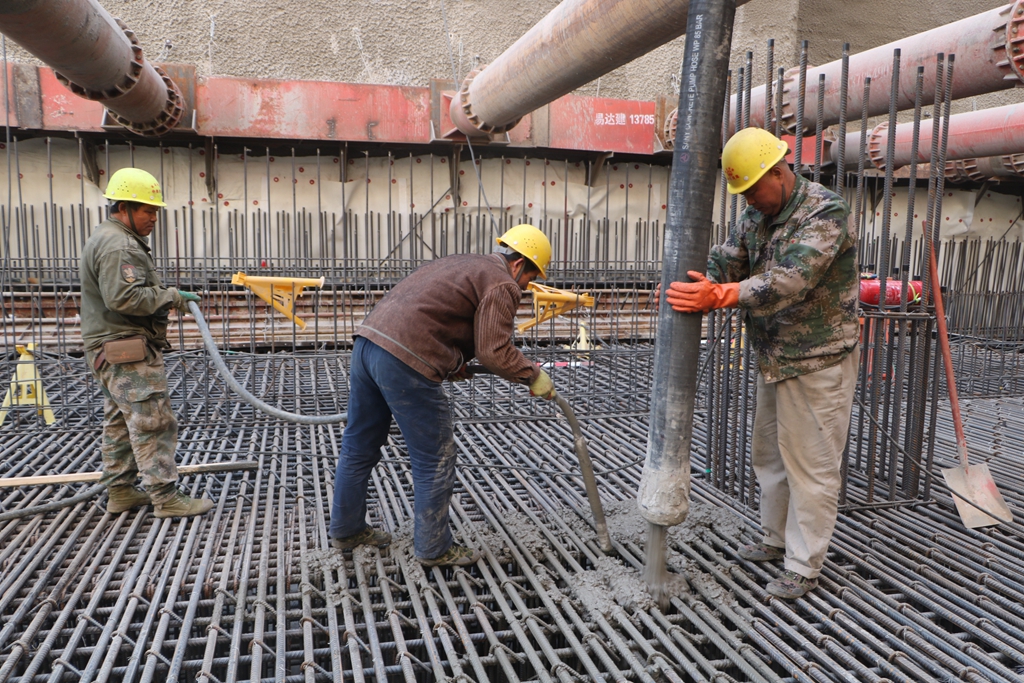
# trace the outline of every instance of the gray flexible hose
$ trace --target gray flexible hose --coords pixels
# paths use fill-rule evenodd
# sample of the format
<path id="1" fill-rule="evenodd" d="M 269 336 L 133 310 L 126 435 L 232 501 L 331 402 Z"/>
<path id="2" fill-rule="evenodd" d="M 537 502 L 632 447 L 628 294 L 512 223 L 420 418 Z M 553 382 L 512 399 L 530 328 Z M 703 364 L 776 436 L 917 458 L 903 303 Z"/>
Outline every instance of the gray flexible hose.
<path id="1" fill-rule="evenodd" d="M 574 439 L 574 449 L 578 459 L 584 482 L 584 486 L 594 519 L 597 536 L 602 551 L 609 553 L 614 550 L 609 534 L 592 464 L 587 445 L 577 418 L 568 401 L 556 392 L 553 392 L 552 400 L 559 406 L 570 426 Z M 466 366 L 465 370 L 470 377 L 477 374 L 495 374 L 484 366 L 475 364 Z"/>
<path id="2" fill-rule="evenodd" d="M 325 424 L 333 424 L 347 421 L 347 412 L 329 415 L 313 416 L 307 416 L 285 411 L 263 402 L 244 388 L 233 376 L 230 370 L 224 362 L 207 324 L 197 303 L 189 300 L 188 306 L 195 319 L 203 338 L 206 347 L 215 365 L 225 381 L 243 400 L 262 412 L 286 421 L 295 423 L 316 425 Z"/>
<path id="3" fill-rule="evenodd" d="M 574 435 L 574 449 L 577 455 L 589 503 L 594 517 L 597 536 L 601 550 L 609 554 L 613 550 L 597 486 L 592 463 L 583 434 L 575 414 L 567 400 L 556 392 L 553 398 L 564 414 Z"/>

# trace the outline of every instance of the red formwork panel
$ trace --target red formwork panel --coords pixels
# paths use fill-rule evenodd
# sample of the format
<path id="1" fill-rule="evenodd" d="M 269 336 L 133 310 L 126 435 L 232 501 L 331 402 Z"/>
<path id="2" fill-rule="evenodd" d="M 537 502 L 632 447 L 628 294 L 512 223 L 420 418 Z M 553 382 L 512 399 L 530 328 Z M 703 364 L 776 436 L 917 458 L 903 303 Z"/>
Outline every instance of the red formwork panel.
<path id="1" fill-rule="evenodd" d="M 581 150 L 608 151 L 621 153 L 653 154 L 655 149 L 655 116 L 656 104 L 652 102 L 577 96 L 566 96 L 554 101 L 549 105 L 549 147 L 554 148 Z"/>
<path id="2" fill-rule="evenodd" d="M 198 133 L 205 136 L 364 141 L 403 143 L 424 143 L 430 140 L 430 105 L 428 88 L 311 81 L 260 80 L 225 77 L 211 77 L 199 81 L 196 96 Z"/>
<path id="3" fill-rule="evenodd" d="M 52 130 L 102 132 L 104 106 L 98 102 L 78 97 L 58 81 L 53 71 L 47 68 L 39 68 L 38 79 L 43 129 Z"/>

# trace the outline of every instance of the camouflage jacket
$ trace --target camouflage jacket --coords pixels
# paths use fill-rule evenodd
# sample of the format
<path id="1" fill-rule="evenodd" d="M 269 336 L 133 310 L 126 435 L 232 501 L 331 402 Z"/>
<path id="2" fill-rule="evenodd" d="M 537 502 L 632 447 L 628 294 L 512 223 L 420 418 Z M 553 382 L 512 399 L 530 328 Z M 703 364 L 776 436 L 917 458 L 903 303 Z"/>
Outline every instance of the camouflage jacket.
<path id="1" fill-rule="evenodd" d="M 745 311 L 749 333 L 765 382 L 770 383 L 820 370 L 838 363 L 851 353 L 858 342 L 858 279 L 855 235 L 849 233 L 847 223 L 849 207 L 844 200 L 821 185 L 798 176 L 793 193 L 782 212 L 769 223 L 761 213 L 748 206 L 724 243 L 713 247 L 708 262 L 708 278 L 716 282 L 740 282 L 739 307 Z"/>
<path id="2" fill-rule="evenodd" d="M 81 318 L 81 330 L 85 349 L 91 350 L 110 340 L 143 334 L 159 349 L 170 348 L 166 338 L 169 306 L 181 306 L 181 298 L 176 289 L 164 287 L 156 271 L 147 241 L 118 220 L 110 218 L 99 225 L 86 242 L 80 262 L 80 275 L 82 291 Z"/>

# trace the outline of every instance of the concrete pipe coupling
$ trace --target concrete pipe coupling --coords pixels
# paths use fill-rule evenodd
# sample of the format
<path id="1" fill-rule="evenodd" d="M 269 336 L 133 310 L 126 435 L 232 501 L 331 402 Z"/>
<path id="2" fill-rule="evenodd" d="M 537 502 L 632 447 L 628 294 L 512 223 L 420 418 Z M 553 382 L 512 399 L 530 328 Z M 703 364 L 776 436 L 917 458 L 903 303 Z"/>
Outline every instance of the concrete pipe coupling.
<path id="1" fill-rule="evenodd" d="M 915 66 L 925 66 L 925 77 L 922 93 L 922 105 L 932 104 L 935 96 L 936 55 L 940 53 L 956 55 L 956 72 L 952 89 L 953 99 L 970 97 L 1015 87 L 1024 83 L 1024 0 L 1012 3 L 912 36 L 850 56 L 849 61 L 849 78 L 848 111 L 862 111 L 864 78 L 870 77 L 873 83 L 888 83 L 891 78 L 893 50 L 899 47 L 904 68 L 901 72 L 896 107 L 901 111 L 914 108 Z M 805 102 L 814 102 L 818 99 L 819 77 L 824 74 L 823 128 L 839 122 L 842 60 L 837 60 L 821 66 L 807 68 Z M 781 120 L 784 129 L 791 134 L 795 132 L 799 84 L 797 70 L 793 68 L 785 77 L 783 86 Z M 766 86 L 752 88 L 750 95 L 750 125 L 764 127 Z M 889 110 L 889 90 L 881 87 L 871 89 L 868 105 L 868 116 L 884 115 Z M 815 130 L 817 112 L 807 111 L 803 121 L 804 135 Z M 733 94 L 729 109 L 736 112 L 737 100 Z"/>
<path id="2" fill-rule="evenodd" d="M 684 34 L 686 30 L 690 4 L 687 0 L 565 0 L 491 63 L 469 75 L 452 101 L 450 115 L 457 128 L 469 137 L 503 133 L 515 126 L 523 116 Z M 744 4 L 747 0 L 739 0 L 736 5 Z"/>
<path id="3" fill-rule="evenodd" d="M 183 103 L 179 88 L 162 70 L 145 59 L 134 33 L 120 21 L 114 18 L 94 0 L 14 0 L 0 4 L 0 32 L 55 70 L 58 79 L 78 96 L 103 103 L 117 123 L 140 135 L 159 136 L 171 130 L 182 117 Z"/>

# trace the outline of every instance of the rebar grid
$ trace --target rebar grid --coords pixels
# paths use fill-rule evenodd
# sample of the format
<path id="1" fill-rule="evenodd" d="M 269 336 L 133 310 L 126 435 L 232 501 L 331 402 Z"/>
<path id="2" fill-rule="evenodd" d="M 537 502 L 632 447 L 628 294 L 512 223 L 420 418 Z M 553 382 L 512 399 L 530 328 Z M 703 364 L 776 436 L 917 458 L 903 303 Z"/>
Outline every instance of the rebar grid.
<path id="1" fill-rule="evenodd" d="M 659 613 L 640 582 L 645 528 L 633 502 L 644 454 L 647 415 L 626 402 L 609 405 L 599 419 L 580 409 L 616 552 L 606 557 L 597 544 L 567 425 L 521 391 L 477 380 L 450 385 L 457 416 L 458 481 L 452 507 L 456 536 L 484 552 L 484 561 L 468 569 L 423 569 L 411 551 L 412 482 L 401 435 L 394 431 L 371 483 L 371 520 L 396 535 L 388 550 L 325 551 L 333 473 L 342 432 L 336 426 L 300 427 L 266 420 L 226 397 L 214 398 L 213 418 L 190 422 L 187 413 L 204 416 L 200 402 L 179 391 L 173 400 L 183 419 L 179 461 L 257 460 L 259 471 L 186 478 L 184 486 L 217 502 L 211 514 L 191 520 L 155 520 L 148 510 L 106 516 L 100 499 L 0 526 L 0 681 L 117 680 L 289 681 L 344 680 L 710 680 L 777 681 L 805 675 L 824 682 L 855 672 L 858 680 L 1016 680 L 1015 668 L 1024 666 L 1024 588 L 1017 569 L 1024 553 L 1019 527 L 972 531 L 962 529 L 950 500 L 937 489 L 937 502 L 852 511 L 842 514 L 819 590 L 795 604 L 769 599 L 761 587 L 780 567 L 746 563 L 735 552 L 755 535 L 754 512 L 716 489 L 706 472 L 706 420 L 698 413 L 693 452 L 694 500 L 689 520 L 670 534 L 670 569 L 688 578 L 691 590 L 678 589 L 667 612 Z M 993 470 L 1011 507 L 1024 507 L 1024 476 L 1017 444 L 1024 429 L 1024 400 L 973 400 L 964 406 L 971 440 L 992 454 Z M 5 450 L 30 455 L 9 473 L 98 470 L 97 430 L 84 425 L 60 438 L 28 424 L 3 429 Z M 630 374 L 629 368 L 649 362 L 650 348 L 622 349 L 609 358 L 550 370 L 576 406 L 621 386 L 648 392 L 649 373 Z M 272 400 L 282 407 L 333 412 L 345 393 L 340 390 L 281 393 Z M 233 360 L 236 373 L 267 387 L 283 376 L 278 358 L 245 356 Z M 4 490 L 3 511 L 73 495 L 75 486 Z M 300 389 L 325 362 L 344 374 L 346 358 L 291 360 Z M 956 460 L 951 427 L 939 421 L 936 460 Z M 197 354 L 173 359 L 198 377 L 210 372 Z M 850 476 L 854 488 L 863 474 L 854 468 Z"/>

